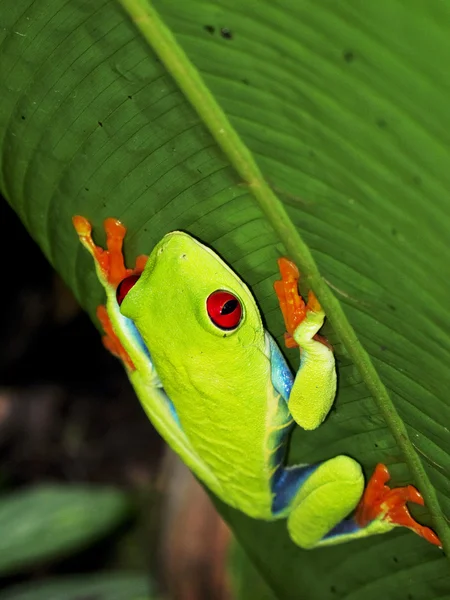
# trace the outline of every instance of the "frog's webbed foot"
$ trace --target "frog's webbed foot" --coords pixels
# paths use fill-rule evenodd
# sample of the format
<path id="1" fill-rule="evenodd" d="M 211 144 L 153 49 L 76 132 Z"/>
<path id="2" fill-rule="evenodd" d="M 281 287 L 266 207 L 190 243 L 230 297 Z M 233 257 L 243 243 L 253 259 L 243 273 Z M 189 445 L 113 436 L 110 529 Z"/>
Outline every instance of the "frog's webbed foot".
<path id="1" fill-rule="evenodd" d="M 307 318 L 308 312 L 316 314 L 319 320 L 323 321 L 324 315 L 320 303 L 313 292 L 309 290 L 307 304 L 298 291 L 298 283 L 300 276 L 299 270 L 293 262 L 282 256 L 278 261 L 281 279 L 274 283 L 274 288 L 278 298 L 286 327 L 285 340 L 286 347 L 291 348 L 299 347 L 299 343 L 295 340 L 294 335 L 298 327 Z M 312 338 L 327 346 L 332 350 L 331 346 L 325 337 L 315 334 Z"/>
<path id="2" fill-rule="evenodd" d="M 355 521 L 361 527 L 366 527 L 370 529 L 371 523 L 385 523 L 389 528 L 393 526 L 403 526 L 410 529 L 431 543 L 440 547 L 442 545 L 438 537 L 431 529 L 416 522 L 411 515 L 405 503 L 410 502 L 423 505 L 424 501 L 419 491 L 411 485 L 391 489 L 386 483 L 391 478 L 388 469 L 384 464 L 379 463 L 376 467 L 374 472 L 366 487 L 355 514 Z"/>
<path id="3" fill-rule="evenodd" d="M 98 274 L 104 286 L 111 286 L 115 289 L 125 279 L 130 276 L 136 275 L 140 275 L 144 269 L 147 258 L 146 256 L 139 256 L 137 257 L 134 269 L 126 268 L 122 249 L 124 240 L 126 233 L 126 228 L 119 220 L 112 218 L 107 218 L 104 222 L 104 228 L 106 235 L 106 250 L 95 244 L 92 238 L 92 228 L 91 223 L 84 217 L 75 215 L 72 219 L 74 227 L 78 235 L 81 242 L 93 257 L 95 262 Z"/>
<path id="4" fill-rule="evenodd" d="M 115 302 L 117 288 L 121 282 L 130 277 L 137 278 L 143 271 L 147 258 L 146 256 L 139 256 L 136 260 L 134 269 L 126 268 L 122 248 L 127 228 L 119 221 L 113 218 L 109 218 L 104 221 L 104 227 L 106 235 L 106 250 L 95 244 L 92 238 L 92 227 L 90 222 L 82 216 L 74 216 L 72 220 L 76 231 L 82 244 L 94 258 L 97 274 L 109 297 Z M 127 369 L 134 370 L 133 362 L 114 331 L 106 306 L 100 305 L 97 309 L 97 316 L 105 333 L 102 339 L 105 347 L 113 354 L 122 360 Z"/>

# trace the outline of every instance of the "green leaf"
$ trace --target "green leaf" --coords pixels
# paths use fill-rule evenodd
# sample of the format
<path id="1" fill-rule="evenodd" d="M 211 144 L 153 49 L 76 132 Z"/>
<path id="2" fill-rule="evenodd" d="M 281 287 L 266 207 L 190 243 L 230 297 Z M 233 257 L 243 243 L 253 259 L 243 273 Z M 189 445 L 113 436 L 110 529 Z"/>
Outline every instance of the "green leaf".
<path id="1" fill-rule="evenodd" d="M 37 583 L 30 583 L 18 585 L 0 594 L 0 600 L 113 600 L 157 600 L 156 596 L 150 593 L 150 583 L 148 578 L 141 575 L 121 573 L 110 573 L 91 576 L 62 577 Z"/>
<path id="2" fill-rule="evenodd" d="M 126 497 L 123 493 L 113 489 L 99 489 L 76 486 L 65 487 L 47 485 L 2 496 L 0 500 L 0 574 L 6 574 L 27 569 L 38 563 L 66 556 L 87 546 L 107 533 L 121 522 L 129 512 L 129 504 Z"/>
<path id="3" fill-rule="evenodd" d="M 102 241 L 101 222 L 107 216 L 120 217 L 129 229 L 126 248 L 128 258 L 150 250 L 166 231 L 186 229 L 217 249 L 253 288 L 270 330 L 281 339 L 283 327 L 272 289 L 278 255 L 287 251 L 299 262 L 327 310 L 334 329 L 327 332 L 339 359 L 339 392 L 335 410 L 317 432 L 294 432 L 290 461 L 315 462 L 343 452 L 361 461 L 368 475 L 379 460 L 390 466 L 395 484 L 417 481 L 443 539 L 448 537 L 446 522 L 450 515 L 448 404 L 450 339 L 448 315 L 447 253 L 449 217 L 446 196 L 450 175 L 447 156 L 450 40 L 447 31 L 450 7 L 421 0 L 382 0 L 376 2 L 313 0 L 208 1 L 158 0 L 154 6 L 203 78 L 210 93 L 193 89 L 179 65 L 177 47 L 161 48 L 165 33 L 158 21 L 152 40 L 173 78 L 115 2 L 6 0 L 0 52 L 2 190 L 46 253 L 91 313 L 102 298 L 90 258 L 79 246 L 70 224 L 71 215 L 81 213 L 94 222 L 97 239 Z M 303 552 L 289 541 L 283 522 L 264 524 L 219 504 L 245 548 L 280 598 L 401 598 L 430 600 L 450 594 L 450 574 L 442 553 L 405 530 L 339 547 Z M 228 126 L 220 127 L 220 113 L 212 109 L 214 99 L 223 108 L 237 134 Z M 272 189 L 260 184 L 258 167 Z M 430 522 L 429 512 L 417 512 L 423 522 Z M 272 193 L 282 200 L 288 219 Z M 193 83 L 199 83 L 192 66 Z"/>
<path id="4" fill-rule="evenodd" d="M 231 540 L 229 555 L 228 567 L 234 600 L 276 600 L 276 597 L 259 572 L 248 557 L 241 545 L 237 543 L 235 539 Z"/>

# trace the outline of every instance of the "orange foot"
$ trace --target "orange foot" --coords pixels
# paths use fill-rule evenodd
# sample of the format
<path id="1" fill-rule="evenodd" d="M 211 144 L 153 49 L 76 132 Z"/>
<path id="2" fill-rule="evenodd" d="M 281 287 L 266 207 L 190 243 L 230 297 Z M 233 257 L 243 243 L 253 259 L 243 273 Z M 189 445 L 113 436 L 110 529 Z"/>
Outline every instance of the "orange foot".
<path id="1" fill-rule="evenodd" d="M 274 288 L 279 301 L 280 307 L 286 327 L 285 340 L 286 347 L 290 348 L 299 347 L 293 337 L 294 332 L 305 318 L 308 310 L 316 312 L 320 311 L 321 307 L 314 293 L 309 290 L 307 305 L 298 292 L 298 282 L 300 274 L 296 265 L 285 257 L 280 257 L 278 261 L 281 279 L 274 283 Z M 317 335 L 313 338 L 332 349 L 325 337 Z"/>
<path id="2" fill-rule="evenodd" d="M 384 464 L 379 463 L 365 489 L 364 493 L 356 510 L 355 520 L 362 528 L 377 518 L 396 525 L 407 527 L 431 543 L 440 547 L 442 546 L 441 542 L 438 537 L 431 529 L 416 522 L 411 515 L 406 505 L 408 501 L 424 506 L 424 501 L 418 490 L 411 485 L 391 489 L 386 484 L 390 477 L 388 469 Z"/>
<path id="3" fill-rule="evenodd" d="M 107 218 L 104 222 L 104 227 L 106 235 L 106 242 L 107 250 L 95 245 L 91 236 L 92 227 L 89 221 L 85 218 L 81 216 L 74 216 L 72 219 L 75 229 L 82 243 L 88 250 L 101 270 L 104 278 L 109 284 L 116 288 L 120 282 L 130 275 L 139 275 L 144 269 L 147 257 L 142 255 L 137 257 L 134 270 L 125 268 L 124 258 L 122 250 L 124 238 L 126 234 L 126 228 L 120 221 L 113 218 Z"/>
<path id="4" fill-rule="evenodd" d="M 72 220 L 76 231 L 82 243 L 88 250 L 93 257 L 102 275 L 102 284 L 112 286 L 115 291 L 120 283 L 129 277 L 135 277 L 141 275 L 147 260 L 147 256 L 140 256 L 136 259 L 135 268 L 131 269 L 126 268 L 122 250 L 126 229 L 121 222 L 113 218 L 109 218 L 104 221 L 104 227 L 106 235 L 106 250 L 95 245 L 91 235 L 92 229 L 90 222 L 82 216 L 74 216 Z M 102 339 L 104 345 L 111 353 L 120 358 L 128 369 L 134 370 L 133 362 L 122 345 L 114 330 L 105 305 L 100 305 L 97 309 L 97 315 L 105 333 Z"/>

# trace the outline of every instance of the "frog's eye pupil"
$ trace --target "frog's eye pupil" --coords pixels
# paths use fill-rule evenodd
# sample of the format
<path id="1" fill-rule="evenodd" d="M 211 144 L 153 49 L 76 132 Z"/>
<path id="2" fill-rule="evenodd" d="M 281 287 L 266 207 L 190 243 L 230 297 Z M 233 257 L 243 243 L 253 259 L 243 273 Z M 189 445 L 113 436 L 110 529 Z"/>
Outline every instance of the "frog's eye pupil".
<path id="1" fill-rule="evenodd" d="M 222 315 L 228 315 L 232 313 L 236 310 L 238 306 L 238 302 L 236 298 L 232 300 L 228 300 L 223 306 L 221 312 Z"/>
<path id="2" fill-rule="evenodd" d="M 128 293 L 132 287 L 133 287 L 140 277 L 140 275 L 136 274 L 135 275 L 131 275 L 122 280 L 119 284 L 116 290 L 116 297 L 118 305 L 120 306 Z"/>
<path id="3" fill-rule="evenodd" d="M 222 290 L 218 290 L 209 295 L 206 303 L 208 315 L 214 325 L 223 330 L 231 330 L 236 329 L 240 322 L 242 317 L 242 307 L 240 302 L 232 293 Z"/>

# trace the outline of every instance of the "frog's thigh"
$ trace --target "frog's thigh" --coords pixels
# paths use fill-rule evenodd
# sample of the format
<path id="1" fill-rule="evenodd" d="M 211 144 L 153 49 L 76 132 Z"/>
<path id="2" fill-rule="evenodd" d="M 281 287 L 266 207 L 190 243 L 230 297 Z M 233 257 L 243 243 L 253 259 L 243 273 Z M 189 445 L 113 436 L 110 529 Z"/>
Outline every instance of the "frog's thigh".
<path id="1" fill-rule="evenodd" d="M 359 463 L 346 456 L 338 456 L 319 465 L 299 489 L 292 501 L 292 505 L 287 524 L 290 536 L 295 543 L 304 548 L 310 548 L 314 546 L 355 508 L 363 492 L 364 486 L 364 478 Z"/>

